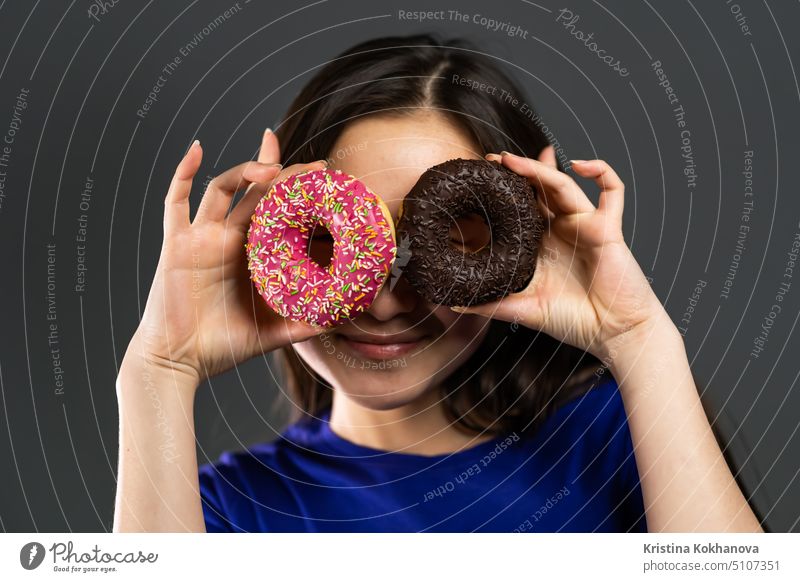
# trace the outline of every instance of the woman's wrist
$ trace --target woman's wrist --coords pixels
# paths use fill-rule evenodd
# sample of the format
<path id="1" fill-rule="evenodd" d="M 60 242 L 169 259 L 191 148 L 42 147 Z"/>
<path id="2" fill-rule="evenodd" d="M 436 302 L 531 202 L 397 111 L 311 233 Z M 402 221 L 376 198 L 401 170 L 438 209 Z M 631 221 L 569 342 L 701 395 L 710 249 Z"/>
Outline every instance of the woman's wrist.
<path id="1" fill-rule="evenodd" d="M 199 380 L 194 374 L 179 367 L 167 367 L 160 363 L 149 360 L 145 357 L 126 355 L 123 360 L 117 377 L 116 386 L 118 396 L 128 396 L 135 393 L 149 391 L 166 392 L 168 389 L 193 396 L 199 385 Z"/>
<path id="2" fill-rule="evenodd" d="M 674 370 L 678 362 L 673 361 L 679 357 L 685 360 L 685 350 L 681 334 L 665 310 L 662 311 L 636 325 L 606 342 L 602 349 L 599 357 L 609 368 L 613 376 L 621 383 L 638 366 L 646 366 L 651 374 L 665 373 L 669 369 Z"/>
<path id="3" fill-rule="evenodd" d="M 133 346 L 124 356 L 116 382 L 120 425 L 119 466 L 114 528 L 115 532 L 152 531 L 203 531 L 202 510 L 197 492 L 197 461 L 195 448 L 194 401 L 198 380 L 192 373 L 148 357 Z"/>
<path id="4" fill-rule="evenodd" d="M 194 393 L 199 385 L 201 380 L 200 375 L 193 366 L 168 359 L 146 349 L 145 343 L 137 332 L 131 340 L 120 367 L 117 383 L 117 391 L 131 389 L 144 388 L 148 384 L 162 388 L 169 386 L 176 388 L 183 392 Z"/>

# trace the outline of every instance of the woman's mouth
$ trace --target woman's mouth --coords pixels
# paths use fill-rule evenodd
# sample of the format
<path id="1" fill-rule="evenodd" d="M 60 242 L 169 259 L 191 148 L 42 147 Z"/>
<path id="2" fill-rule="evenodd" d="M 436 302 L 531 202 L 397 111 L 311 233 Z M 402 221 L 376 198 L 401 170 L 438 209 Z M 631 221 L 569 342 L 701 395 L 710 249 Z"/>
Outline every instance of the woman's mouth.
<path id="1" fill-rule="evenodd" d="M 366 336 L 354 336 L 341 334 L 339 337 L 348 348 L 366 359 L 381 360 L 399 358 L 420 347 L 425 340 L 425 336 L 397 336 L 373 334 Z"/>

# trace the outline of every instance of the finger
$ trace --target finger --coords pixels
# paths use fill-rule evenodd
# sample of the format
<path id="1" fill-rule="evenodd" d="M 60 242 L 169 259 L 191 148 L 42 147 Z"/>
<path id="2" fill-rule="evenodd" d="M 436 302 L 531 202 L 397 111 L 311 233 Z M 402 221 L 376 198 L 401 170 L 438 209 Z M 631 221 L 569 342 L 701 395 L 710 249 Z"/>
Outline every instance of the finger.
<path id="1" fill-rule="evenodd" d="M 236 224 L 241 224 L 246 218 L 250 216 L 258 201 L 266 192 L 271 184 L 259 184 L 255 183 L 250 185 L 240 201 L 231 211 L 229 218 Z M 280 164 L 280 148 L 278 138 L 270 128 L 267 128 L 262 135 L 262 139 L 257 158 L 257 162 L 268 164 Z"/>
<path id="2" fill-rule="evenodd" d="M 557 160 L 555 150 L 553 145 L 549 145 L 542 149 L 538 156 L 538 160 L 548 166 L 553 168 L 557 168 Z"/>
<path id="3" fill-rule="evenodd" d="M 593 160 L 587 161 L 571 160 L 572 168 L 579 176 L 593 179 L 600 189 L 600 196 L 597 209 L 622 221 L 624 206 L 624 183 L 608 163 L 602 160 Z"/>
<path id="4" fill-rule="evenodd" d="M 499 300 L 483 304 L 466 307 L 455 306 L 450 309 L 461 314 L 478 315 L 484 317 L 518 324 L 533 328 L 539 328 L 544 320 L 543 314 L 529 296 L 519 293 L 509 295 Z"/>
<path id="5" fill-rule="evenodd" d="M 547 206 L 543 196 L 536 196 L 536 200 L 540 210 L 542 214 L 548 221 L 554 219 L 555 215 Z M 486 160 L 494 162 L 502 163 L 502 155 L 494 153 L 489 153 L 484 156 Z"/>
<path id="6" fill-rule="evenodd" d="M 286 330 L 289 342 L 292 343 L 297 343 L 308 340 L 325 332 L 325 328 L 323 327 L 300 322 L 286 320 Z"/>
<path id="7" fill-rule="evenodd" d="M 257 330 L 261 349 L 265 351 L 271 351 L 278 348 L 305 341 L 323 333 L 325 328 L 301 322 L 285 319 L 270 311 L 269 315 L 258 323 Z"/>
<path id="8" fill-rule="evenodd" d="M 262 140 L 257 159 L 257 161 L 267 164 L 273 164 L 280 163 L 280 152 L 279 143 L 277 137 L 271 129 L 267 128 L 262 136 Z"/>
<path id="9" fill-rule="evenodd" d="M 502 162 L 506 167 L 527 178 L 543 197 L 547 208 L 557 215 L 592 212 L 596 209 L 582 190 L 572 178 L 555 168 L 536 160 L 519 156 L 502 151 Z"/>
<path id="10" fill-rule="evenodd" d="M 260 183 L 268 183 L 278 175 L 281 169 L 279 164 L 271 165 L 250 161 L 236 166 L 224 172 L 211 180 L 202 199 L 194 222 L 218 222 L 224 220 L 234 195 L 238 191 L 255 182 Z"/>
<path id="11" fill-rule="evenodd" d="M 327 162 L 321 160 L 310 164 L 295 164 L 282 169 L 282 171 L 272 180 L 268 183 L 260 184 L 256 184 L 248 190 L 233 210 L 228 217 L 229 224 L 235 226 L 244 227 L 249 225 L 252 215 L 260 201 L 272 185 L 292 175 L 305 171 L 323 169 L 327 166 Z"/>
<path id="12" fill-rule="evenodd" d="M 165 198 L 164 226 L 165 234 L 172 233 L 184 228 L 188 228 L 190 224 L 190 215 L 189 200 L 193 179 L 199 169 L 202 159 L 202 148 L 198 140 L 195 140 L 177 167 Z"/>
<path id="13" fill-rule="evenodd" d="M 544 196 L 537 196 L 536 200 L 539 206 L 541 212 L 548 222 L 553 220 L 556 217 L 555 213 L 550 210 L 547 206 L 545 199 L 544 201 Z"/>
<path id="14" fill-rule="evenodd" d="M 557 168 L 557 161 L 554 146 L 550 145 L 542 149 L 538 156 L 539 161 L 553 168 Z M 483 157 L 490 161 L 502 162 L 502 155 L 494 153 L 488 153 Z"/>

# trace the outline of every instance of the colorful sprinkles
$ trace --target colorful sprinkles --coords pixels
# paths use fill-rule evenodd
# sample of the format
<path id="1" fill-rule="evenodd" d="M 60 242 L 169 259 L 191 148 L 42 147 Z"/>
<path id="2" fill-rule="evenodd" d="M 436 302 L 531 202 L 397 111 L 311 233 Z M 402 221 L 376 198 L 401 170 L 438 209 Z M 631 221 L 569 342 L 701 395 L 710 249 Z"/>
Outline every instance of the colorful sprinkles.
<path id="1" fill-rule="evenodd" d="M 388 275 L 397 251 L 391 225 L 383 213 L 378 198 L 361 182 L 342 171 L 325 169 L 296 174 L 276 184 L 260 201 L 253 216 L 245 246 L 251 278 L 258 292 L 270 307 L 283 317 L 327 327 L 333 326 L 362 312 L 370 306 Z M 317 224 L 325 225 L 333 239 L 333 260 L 325 269 L 308 257 L 309 236 Z"/>

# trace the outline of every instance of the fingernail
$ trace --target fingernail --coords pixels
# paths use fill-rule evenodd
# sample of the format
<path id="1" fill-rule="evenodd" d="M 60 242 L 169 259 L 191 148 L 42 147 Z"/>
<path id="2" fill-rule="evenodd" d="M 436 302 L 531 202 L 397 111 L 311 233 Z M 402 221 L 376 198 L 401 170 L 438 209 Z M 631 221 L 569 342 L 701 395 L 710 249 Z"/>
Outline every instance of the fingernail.
<path id="1" fill-rule="evenodd" d="M 504 150 L 505 151 L 501 151 L 501 156 L 510 156 L 514 155 L 509 152 Z"/>
<path id="2" fill-rule="evenodd" d="M 467 308 L 466 307 L 458 306 L 451 306 L 450 309 L 455 312 L 460 313 L 465 313 Z"/>
<path id="3" fill-rule="evenodd" d="M 327 160 L 328 159 L 321 159 L 311 163 L 323 163 L 327 167 L 329 164 Z"/>
<path id="4" fill-rule="evenodd" d="M 273 130 L 269 127 L 265 129 L 264 134 L 265 135 L 272 133 L 273 133 Z"/>
<path id="5" fill-rule="evenodd" d="M 571 164 L 581 164 L 586 163 L 586 160 L 569 160 Z"/>
<path id="6" fill-rule="evenodd" d="M 266 166 L 272 168 L 272 167 L 283 168 L 283 165 L 279 163 L 267 163 L 262 165 Z"/>
<path id="7" fill-rule="evenodd" d="M 194 148 L 200 145 L 200 141 L 198 140 L 194 140 L 193 142 L 187 150 L 187 154 Z"/>

